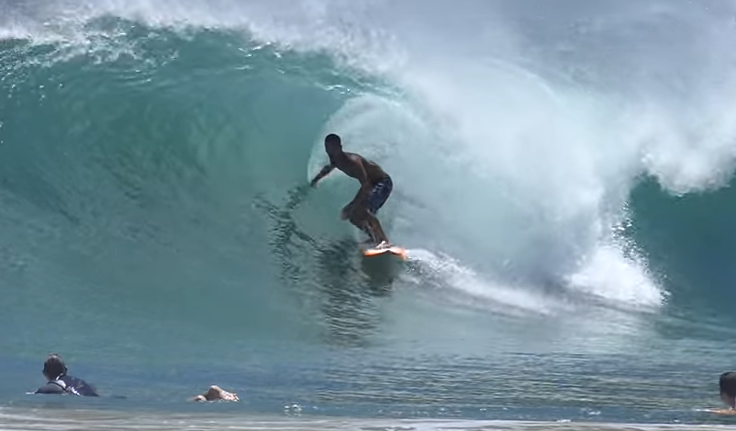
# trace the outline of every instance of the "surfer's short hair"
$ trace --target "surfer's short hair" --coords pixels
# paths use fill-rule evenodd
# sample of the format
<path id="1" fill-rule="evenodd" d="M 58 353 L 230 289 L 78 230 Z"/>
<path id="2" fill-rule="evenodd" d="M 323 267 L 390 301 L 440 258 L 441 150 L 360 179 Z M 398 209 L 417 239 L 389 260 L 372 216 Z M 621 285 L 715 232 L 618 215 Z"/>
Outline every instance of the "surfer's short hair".
<path id="1" fill-rule="evenodd" d="M 337 134 L 331 133 L 332 134 L 328 134 L 325 138 L 325 143 L 342 145 L 341 144 L 341 139 Z"/>
<path id="2" fill-rule="evenodd" d="M 725 372 L 720 376 L 719 383 L 720 393 L 736 398 L 736 372 Z"/>
<path id="3" fill-rule="evenodd" d="M 63 360 L 58 354 L 55 353 L 48 356 L 48 357 L 44 363 L 43 374 L 50 379 L 55 379 L 66 374 L 67 372 L 67 368 Z"/>

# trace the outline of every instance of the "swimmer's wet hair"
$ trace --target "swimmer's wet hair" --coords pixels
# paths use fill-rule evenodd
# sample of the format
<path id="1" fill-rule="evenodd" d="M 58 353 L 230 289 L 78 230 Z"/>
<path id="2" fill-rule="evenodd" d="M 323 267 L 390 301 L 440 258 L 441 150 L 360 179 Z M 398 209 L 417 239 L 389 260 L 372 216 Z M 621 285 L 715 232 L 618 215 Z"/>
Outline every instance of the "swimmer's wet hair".
<path id="1" fill-rule="evenodd" d="M 51 379 L 55 379 L 67 374 L 67 368 L 62 359 L 57 353 L 52 353 L 46 360 L 44 364 L 43 374 Z"/>
<path id="2" fill-rule="evenodd" d="M 720 393 L 736 398 L 736 372 L 725 372 L 720 376 L 719 383 Z"/>

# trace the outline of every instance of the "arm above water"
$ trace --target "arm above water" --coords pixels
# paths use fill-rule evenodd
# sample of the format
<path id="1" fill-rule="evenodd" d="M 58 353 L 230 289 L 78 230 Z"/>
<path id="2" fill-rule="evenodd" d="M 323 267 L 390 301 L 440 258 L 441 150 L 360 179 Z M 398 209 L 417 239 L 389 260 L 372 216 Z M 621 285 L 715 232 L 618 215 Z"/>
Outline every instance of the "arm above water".
<path id="1" fill-rule="evenodd" d="M 736 409 L 725 409 L 716 408 L 712 409 L 706 409 L 703 411 L 710 413 L 721 415 L 736 415 Z"/>

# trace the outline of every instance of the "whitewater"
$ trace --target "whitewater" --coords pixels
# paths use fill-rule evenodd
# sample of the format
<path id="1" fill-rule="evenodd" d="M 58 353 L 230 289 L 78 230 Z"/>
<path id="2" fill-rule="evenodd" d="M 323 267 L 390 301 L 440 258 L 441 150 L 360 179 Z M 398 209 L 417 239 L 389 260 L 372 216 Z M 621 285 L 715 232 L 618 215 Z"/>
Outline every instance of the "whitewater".
<path id="1" fill-rule="evenodd" d="M 5 0 L 0 23 L 0 429 L 180 429 L 261 428 L 420 429 L 618 429 L 624 423 L 644 429 L 730 423 L 701 410 L 719 405 L 717 377 L 733 365 L 736 236 L 731 225 L 736 209 L 733 181 L 736 153 L 733 2 L 722 1 L 439 1 L 123 1 Z M 310 189 L 309 181 L 327 161 L 322 141 L 327 133 L 340 133 L 346 149 L 378 162 L 393 178 L 394 191 L 379 215 L 391 241 L 408 249 L 409 262 L 391 271 L 373 268 L 359 255 L 360 232 L 339 218 L 340 209 L 355 195 L 359 185 L 337 171 Z M 66 357 L 71 372 L 95 383 L 103 397 L 93 401 L 26 395 L 42 383 L 41 363 L 51 351 Z M 242 403 L 193 404 L 186 400 L 213 383 L 239 393 Z"/>

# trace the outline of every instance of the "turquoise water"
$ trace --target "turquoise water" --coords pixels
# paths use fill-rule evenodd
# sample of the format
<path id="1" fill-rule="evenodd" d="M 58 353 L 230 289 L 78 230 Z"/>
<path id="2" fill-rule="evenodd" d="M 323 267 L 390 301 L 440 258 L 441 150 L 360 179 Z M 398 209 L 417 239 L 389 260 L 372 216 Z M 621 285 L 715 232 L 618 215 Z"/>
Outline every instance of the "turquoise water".
<path id="1" fill-rule="evenodd" d="M 585 427 L 581 423 L 729 424 L 698 409 L 718 406 L 717 375 L 731 367 L 735 323 L 732 221 L 736 206 L 732 188 L 734 123 L 731 112 L 732 66 L 730 7 L 722 3 L 636 2 L 452 2 L 188 2 L 176 3 L 53 2 L 6 3 L 0 34 L 0 428 L 49 427 L 40 418 L 63 414 L 69 426 L 94 428 L 104 422 L 122 429 L 158 423 L 160 429 L 177 429 L 173 418 L 202 427 L 284 427 L 292 417 L 303 427 L 444 427 L 431 419 L 476 429 L 499 427 Z M 321 141 L 330 131 L 342 134 L 347 148 L 376 160 L 394 177 L 395 191 L 380 215 L 391 239 L 409 250 L 410 261 L 388 272 L 365 264 L 358 252 L 359 234 L 337 216 L 358 187 L 337 173 L 310 190 L 307 183 L 325 161 Z M 41 362 L 52 350 L 67 358 L 71 373 L 93 382 L 104 397 L 99 400 L 53 399 L 25 395 L 42 383 Z M 203 405 L 186 401 L 213 383 L 239 393 L 243 403 Z"/>

